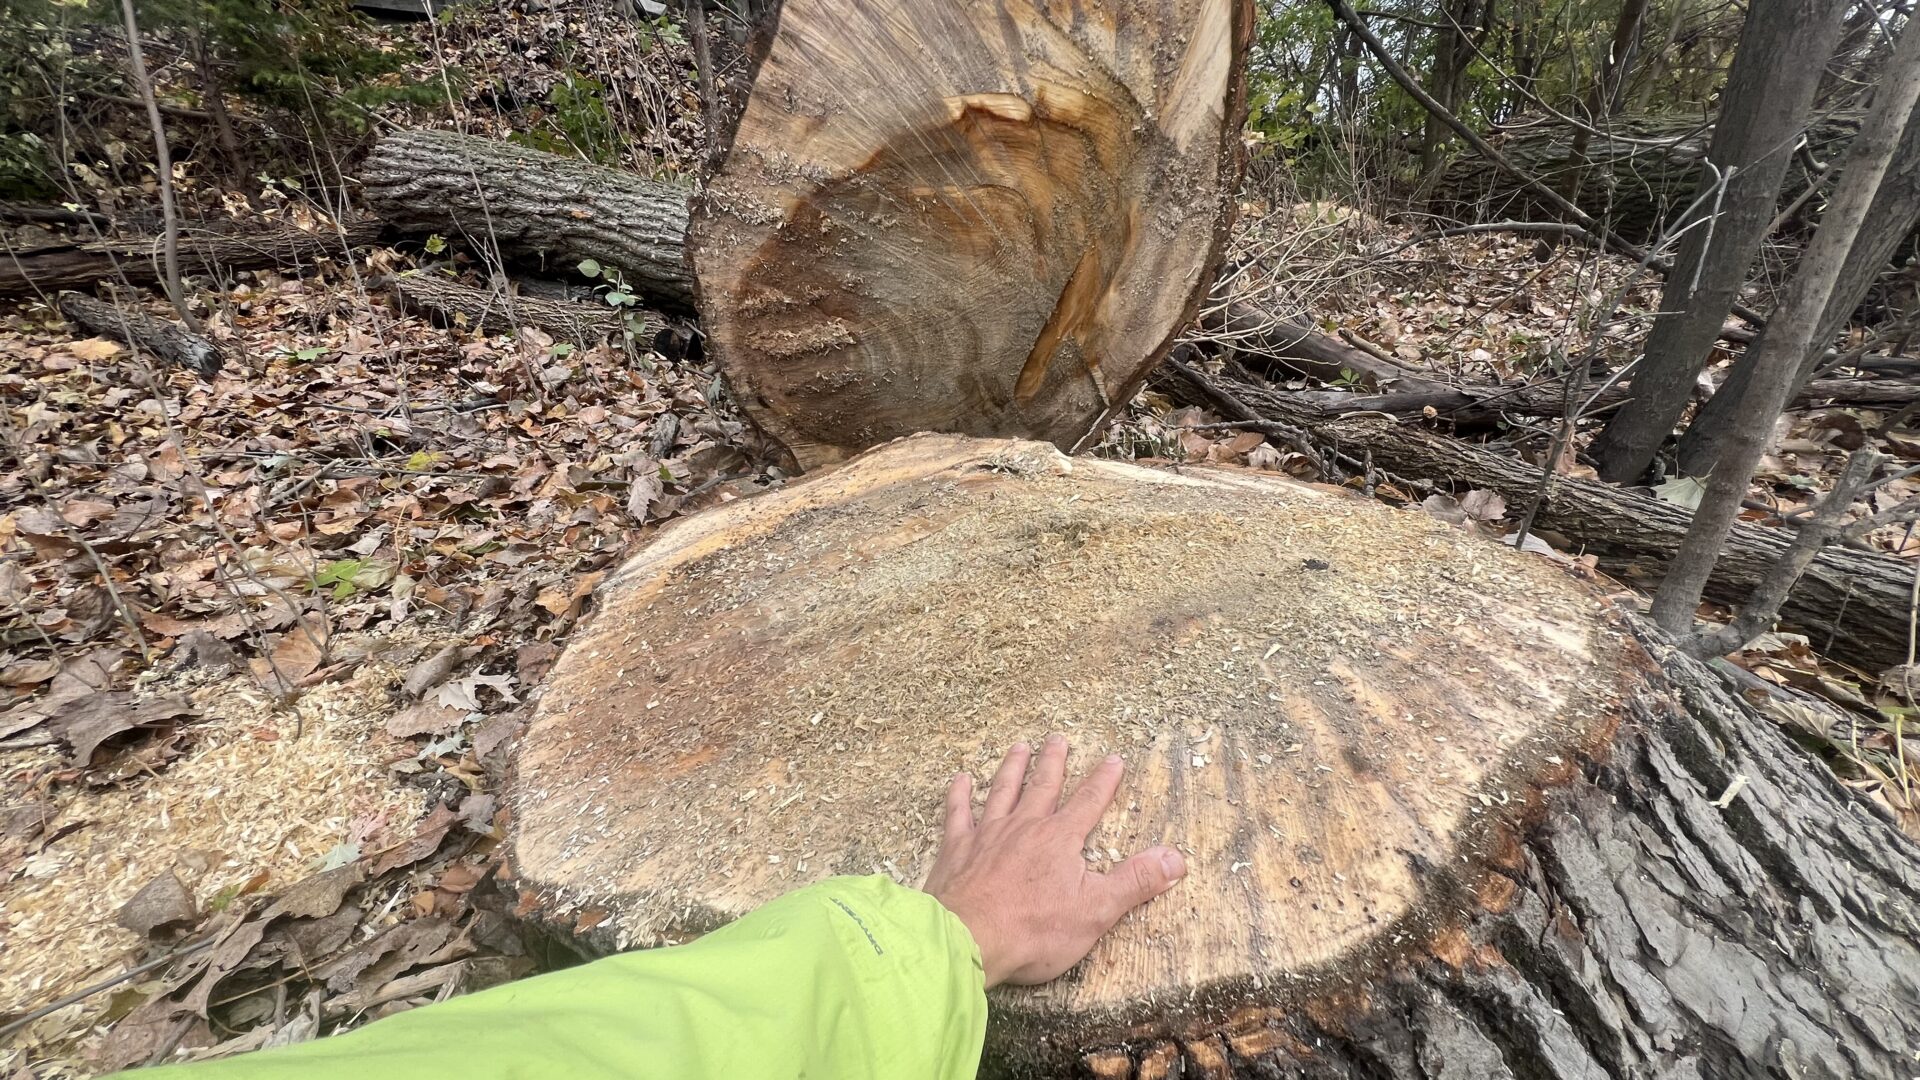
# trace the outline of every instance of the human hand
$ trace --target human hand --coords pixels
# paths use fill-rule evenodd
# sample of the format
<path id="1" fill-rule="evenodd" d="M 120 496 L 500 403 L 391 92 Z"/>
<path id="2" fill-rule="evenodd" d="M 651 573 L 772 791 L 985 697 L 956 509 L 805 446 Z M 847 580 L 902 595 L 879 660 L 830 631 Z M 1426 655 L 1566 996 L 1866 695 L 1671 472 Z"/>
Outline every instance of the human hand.
<path id="1" fill-rule="evenodd" d="M 943 844 L 924 888 L 965 923 L 981 953 L 988 987 L 1007 982 L 1025 986 L 1050 981 L 1074 965 L 1128 912 L 1170 889 L 1185 873 L 1184 857 L 1170 846 L 1151 846 L 1103 874 L 1089 870 L 1081 853 L 1088 837 L 1114 798 L 1125 766 L 1118 755 L 1108 756 L 1061 805 L 1068 746 L 1057 733 L 1047 738 L 1024 790 L 1020 784 L 1033 753 L 1024 742 L 1011 747 L 996 772 L 978 822 L 972 811 L 973 778 L 967 773 L 956 775 L 947 793 Z"/>

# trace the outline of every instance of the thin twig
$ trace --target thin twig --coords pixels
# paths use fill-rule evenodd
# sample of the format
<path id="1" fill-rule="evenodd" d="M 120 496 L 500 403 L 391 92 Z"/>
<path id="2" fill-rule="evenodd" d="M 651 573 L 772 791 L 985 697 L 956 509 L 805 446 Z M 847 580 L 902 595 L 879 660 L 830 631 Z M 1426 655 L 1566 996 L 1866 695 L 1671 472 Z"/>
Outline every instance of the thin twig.
<path id="1" fill-rule="evenodd" d="M 81 989 L 33 1010 L 0 1028 L 1 1041 L 41 1018 L 100 993 L 113 988 L 174 961 L 199 952 L 222 940 L 225 934 L 217 933 L 208 937 L 173 950 L 106 980 Z"/>

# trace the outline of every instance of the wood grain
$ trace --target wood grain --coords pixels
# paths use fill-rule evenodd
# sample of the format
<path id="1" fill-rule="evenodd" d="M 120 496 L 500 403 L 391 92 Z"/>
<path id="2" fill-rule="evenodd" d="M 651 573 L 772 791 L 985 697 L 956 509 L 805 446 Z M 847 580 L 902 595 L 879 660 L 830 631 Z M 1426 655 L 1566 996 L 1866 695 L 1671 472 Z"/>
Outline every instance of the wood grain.
<path id="1" fill-rule="evenodd" d="M 1008 743 L 1065 730 L 1083 762 L 1117 750 L 1131 762 L 1121 799 L 1089 846 L 1097 865 L 1156 841 L 1180 845 L 1193 871 L 1176 891 L 1130 917 L 1066 978 L 1042 988 L 997 993 L 997 1043 L 1074 1042 L 1224 1006 L 1308 992 L 1411 949 L 1471 908 L 1500 829 L 1517 823 L 1541 786 L 1571 782 L 1581 753 L 1611 735 L 1623 689 L 1638 679 L 1613 616 L 1586 586 L 1555 568 L 1417 514 L 1393 511 L 1347 493 L 1242 470 L 1168 470 L 1064 456 L 1045 444 L 923 435 L 885 445 L 817 478 L 674 523 L 603 586 L 602 609 L 558 662 L 519 754 L 514 854 L 521 879 L 559 919 L 571 904 L 602 906 L 624 942 L 670 942 L 720 923 L 798 885 L 837 873 L 881 873 L 916 883 L 933 858 L 943 782 L 960 768 L 982 775 Z"/>
<path id="2" fill-rule="evenodd" d="M 1245 105 L 1242 57 L 1251 20 L 1246 0 L 786 0 L 729 151 L 694 214 L 690 238 L 703 320 L 714 352 L 752 418 L 812 469 L 879 442 L 923 430 L 1043 438 L 1068 449 L 1084 442 L 1135 389 L 1207 291 L 1239 175 L 1238 131 Z"/>

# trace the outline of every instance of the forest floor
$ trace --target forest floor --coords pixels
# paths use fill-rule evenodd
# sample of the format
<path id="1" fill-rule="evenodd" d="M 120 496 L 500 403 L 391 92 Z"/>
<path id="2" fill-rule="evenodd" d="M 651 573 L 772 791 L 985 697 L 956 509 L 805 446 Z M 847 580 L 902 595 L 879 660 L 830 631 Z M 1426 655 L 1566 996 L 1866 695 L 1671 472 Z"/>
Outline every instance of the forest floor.
<path id="1" fill-rule="evenodd" d="M 418 264 L 472 271 L 458 253 L 366 249 L 290 273 L 254 272 L 203 292 L 210 331 L 231 359 L 206 381 L 70 327 L 43 301 L 0 310 L 0 390 L 9 458 L 0 475 L 0 983 L 0 1024 L 34 1016 L 0 1042 L 0 1076 L 62 1077 L 291 1041 L 562 962 L 519 934 L 516 897 L 495 884 L 506 810 L 497 795 L 507 748 L 535 689 L 603 576 L 666 521 L 785 482 L 770 452 L 730 406 L 717 373 L 697 356 L 655 353 L 646 340 L 575 345 L 533 329 L 490 336 L 398 309 L 370 282 Z M 1481 384 L 1531 377 L 1593 338 L 1582 317 L 1622 296 L 1622 317 L 1599 331 L 1607 356 L 1629 358 L 1658 295 L 1622 260 L 1495 234 L 1430 241 L 1346 206 L 1247 204 L 1226 290 L 1342 327 L 1409 366 Z M 614 44 L 593 53 L 625 128 L 663 133 L 612 155 L 678 175 L 699 156 L 683 51 L 662 28 L 621 36 L 567 5 L 514 23 L 444 26 L 430 77 L 447 61 L 499 73 L 492 88 L 544 100 L 573 67 L 541 51 L 589 31 Z M 1905 461 L 1920 461 L 1920 438 L 1875 410 L 1824 408 L 1793 413 L 1752 494 L 1775 514 L 1815 502 L 1850 449 L 1870 443 Z M 1306 472 L 1299 456 L 1256 435 L 1202 429 L 1216 418 L 1146 390 L 1097 453 Z M 1872 677 L 1819 656 L 1803 637 L 1771 633 L 1738 659 L 1761 677 L 1862 707 Z M 1848 782 L 1913 817 L 1898 713 L 1827 750 Z M 1509 533 L 1524 508 L 1466 490 L 1405 503 L 1494 537 Z M 266 191 L 247 200 L 210 186 L 196 191 L 202 211 L 327 227 L 313 206 Z M 574 139 L 554 115 L 481 114 L 478 90 L 455 104 L 469 130 Z M 1920 559 L 1920 538 L 1893 530 L 1869 538 L 1878 549 Z M 1524 456 L 1547 429 L 1514 428 L 1499 437 Z M 50 1002 L 104 982 L 112 985 L 36 1017 Z M 165 314 L 157 296 L 128 299 Z"/>

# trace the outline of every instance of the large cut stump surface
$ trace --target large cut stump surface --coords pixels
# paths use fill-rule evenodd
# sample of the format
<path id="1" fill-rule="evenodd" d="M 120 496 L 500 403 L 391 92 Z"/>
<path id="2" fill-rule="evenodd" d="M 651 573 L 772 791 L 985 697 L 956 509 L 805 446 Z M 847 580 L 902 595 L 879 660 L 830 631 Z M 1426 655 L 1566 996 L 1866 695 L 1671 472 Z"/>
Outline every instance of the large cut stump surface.
<path id="1" fill-rule="evenodd" d="M 1015 1057 L 1040 1051 L 1010 1033 L 1044 1021 L 1056 1054 L 1137 1022 L 1335 985 L 1441 932 L 1472 907 L 1487 859 L 1541 788 L 1572 779 L 1582 754 L 1611 735 L 1623 687 L 1639 679 L 1632 646 L 1592 591 L 1546 562 L 1341 491 L 1240 470 L 1162 469 L 1065 456 L 1043 443 L 923 436 L 897 441 L 816 478 L 674 523 L 604 585 L 603 608 L 558 662 L 519 755 L 516 870 L 556 915 L 590 907 L 626 942 L 675 941 L 824 875 L 882 873 L 917 883 L 935 854 L 943 784 L 958 769 L 982 775 L 1010 742 L 1066 731 L 1082 764 L 1118 750 L 1131 762 L 1126 787 L 1088 852 L 1099 864 L 1159 841 L 1189 853 L 1190 879 L 1124 923 L 1070 976 L 1040 989 L 1003 994 L 995 1045 Z"/>
<path id="2" fill-rule="evenodd" d="M 758 63 L 753 88 L 728 153 L 694 214 L 689 242 L 709 344 L 749 414 L 809 469 L 894 437 L 925 430 L 1043 438 L 1070 448 L 1086 440 L 1134 391 L 1208 290 L 1237 180 L 1244 83 L 1240 60 L 1252 19 L 1246 0 L 786 0 Z"/>

